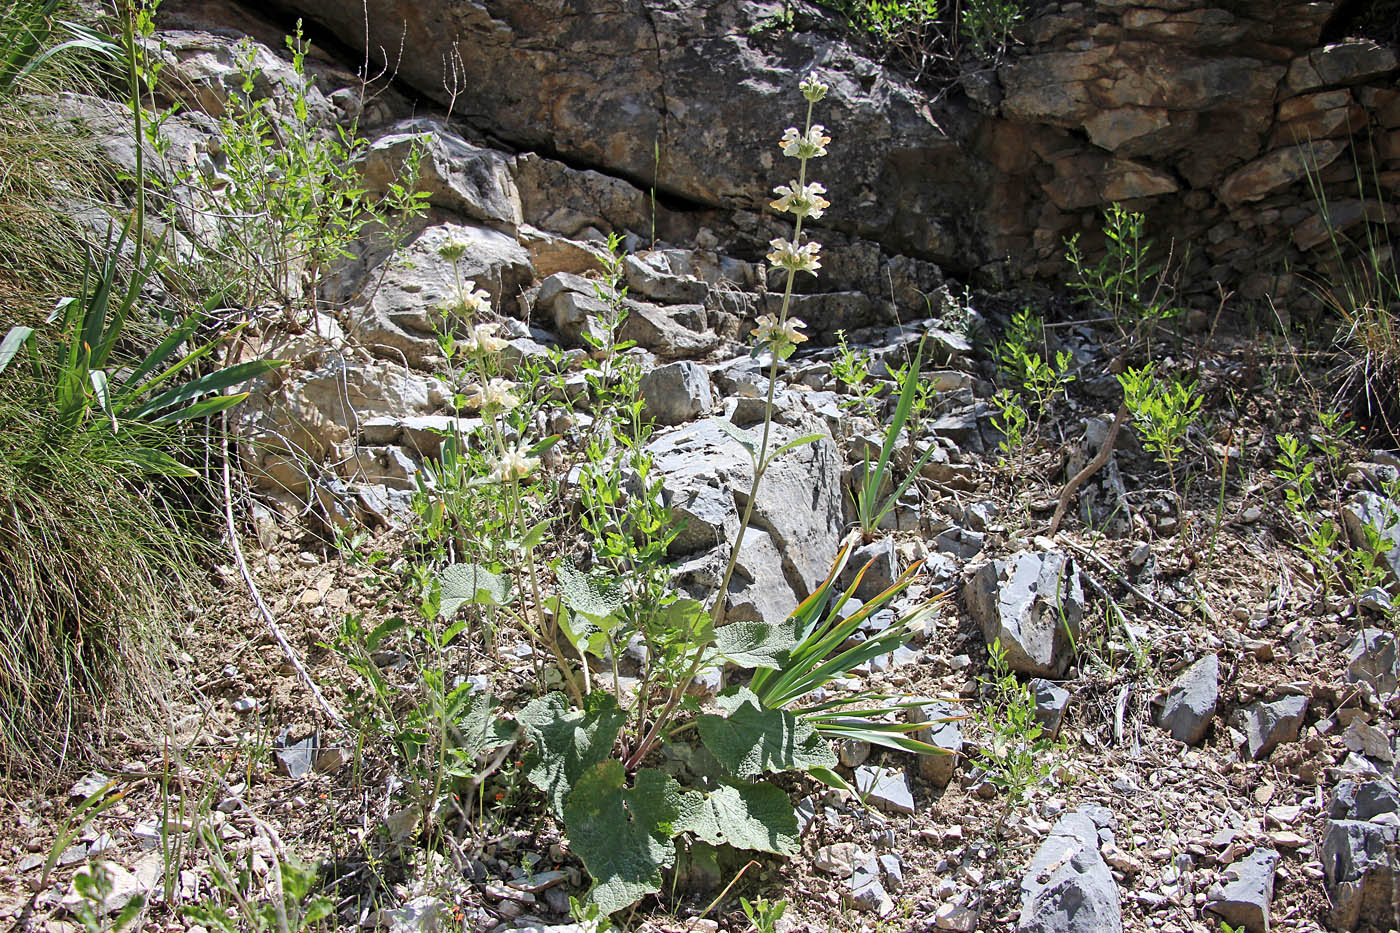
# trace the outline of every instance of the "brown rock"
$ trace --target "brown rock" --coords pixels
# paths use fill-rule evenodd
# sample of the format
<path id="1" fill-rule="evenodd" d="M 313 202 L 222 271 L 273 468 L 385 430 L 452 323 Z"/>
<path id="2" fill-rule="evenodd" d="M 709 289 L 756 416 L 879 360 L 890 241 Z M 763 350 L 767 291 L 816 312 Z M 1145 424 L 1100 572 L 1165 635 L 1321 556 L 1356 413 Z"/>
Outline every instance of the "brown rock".
<path id="1" fill-rule="evenodd" d="M 1112 202 L 1159 196 L 1177 191 L 1179 186 L 1168 174 L 1131 160 L 1106 157 L 1099 153 L 1086 151 L 1064 155 L 1054 163 L 1055 178 L 1045 186 L 1046 193 L 1054 204 L 1062 210 L 1075 210 Z"/>
<path id="2" fill-rule="evenodd" d="M 1119 109 L 1101 112 L 1087 120 L 1084 125 L 1092 143 L 1110 151 L 1116 151 L 1128 143 L 1158 134 L 1171 126 L 1171 115 L 1163 108 L 1123 107 Z"/>
<path id="3" fill-rule="evenodd" d="M 1289 67 L 1285 81 L 1288 90 L 1296 94 L 1330 86 L 1357 84 L 1392 73 L 1400 65 L 1394 51 L 1368 39 L 1352 39 L 1311 51 L 1293 61 Z"/>
<path id="4" fill-rule="evenodd" d="M 1278 110 L 1279 125 L 1275 127 L 1270 140 L 1270 148 L 1325 138 L 1349 135 L 1364 127 L 1367 117 L 1364 108 L 1354 102 L 1350 92 L 1343 89 L 1310 94 L 1290 99 L 1281 103 Z"/>
<path id="5" fill-rule="evenodd" d="M 1315 143 L 1297 145 L 1273 151 L 1251 162 L 1229 175 L 1219 188 L 1218 195 L 1223 202 L 1232 207 L 1251 201 L 1259 200 L 1269 193 L 1305 178 L 1309 171 L 1315 172 L 1332 163 L 1347 146 L 1344 142 L 1326 140 Z"/>

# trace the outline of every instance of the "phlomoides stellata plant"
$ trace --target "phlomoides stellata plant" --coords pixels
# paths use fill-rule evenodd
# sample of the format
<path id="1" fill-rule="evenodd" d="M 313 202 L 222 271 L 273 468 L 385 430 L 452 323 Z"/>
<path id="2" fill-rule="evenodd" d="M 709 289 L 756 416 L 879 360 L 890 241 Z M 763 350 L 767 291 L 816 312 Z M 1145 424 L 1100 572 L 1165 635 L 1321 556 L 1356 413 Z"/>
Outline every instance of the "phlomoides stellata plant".
<path id="1" fill-rule="evenodd" d="M 906 751 L 937 752 L 911 736 L 927 723 L 901 723 L 903 704 L 865 692 L 814 700 L 814 694 L 873 658 L 894 651 L 933 608 L 925 605 L 870 639 L 860 636 L 861 625 L 909 588 L 918 566 L 851 613 L 864 569 L 843 590 L 835 584 L 851 553 L 842 548 L 828 577 L 782 621 L 726 621 L 724 600 L 765 474 L 781 455 L 824 434 L 779 441 L 772 430 L 773 395 L 779 368 L 806 338 L 790 310 L 795 278 L 820 269 L 820 245 L 804 238 L 804 223 L 829 208 L 823 185 L 808 179 L 809 162 L 825 155 L 831 139 L 811 115 L 829 89 L 813 75 L 801 82 L 807 120 L 783 132 L 779 148 L 797 161 L 796 178 L 777 188 L 773 209 L 794 216 L 792 237 L 773 239 L 767 259 L 787 274 L 778 311 L 758 318 L 753 354 L 767 358 L 768 390 L 762 427 L 749 432 L 723 420 L 718 426 L 751 457 L 752 477 L 735 538 L 710 606 L 672 591 L 663 562 L 674 531 L 644 444 L 650 431 L 635 400 L 635 369 L 616 337 L 623 310 L 615 242 L 598 289 L 615 314 L 582 363 L 587 391 L 570 395 L 557 357 L 525 378 L 489 319 L 489 297 L 469 281 L 459 281 L 442 322 L 440 343 L 460 409 L 480 417 L 451 432 L 415 498 L 431 566 L 405 572 L 418 609 L 414 623 L 395 618 L 366 632 L 358 619 L 349 621 L 338 645 L 366 684 L 365 727 L 391 735 L 398 759 L 420 770 L 418 811 L 427 821 L 467 817 L 462 804 L 508 763 L 543 795 L 593 879 L 588 909 L 609 915 L 662 888 L 662 871 L 674 864 L 678 849 L 699 843 L 787 855 L 797 852 L 797 823 L 789 797 L 766 776 L 795 769 L 841 787 L 830 739 L 859 739 Z M 502 622 L 527 633 L 538 657 L 551 659 L 541 678 L 563 686 L 507 711 L 493 692 L 450 681 L 441 668 L 454 645 Z M 561 505 L 542 455 L 555 438 L 536 441 L 546 401 L 569 417 L 591 418 L 577 430 L 588 448 L 556 459 L 574 463 L 588 554 L 583 569 L 561 556 L 547 564 L 538 555 L 579 553 L 563 539 L 565 522 L 546 518 Z M 411 636 L 427 666 L 417 674 L 419 704 L 408 711 L 373 664 L 386 639 Z M 702 671 L 728 664 L 750 673 L 745 683 L 722 691 L 703 709 L 689 692 Z M 628 644 L 644 646 L 641 677 L 625 691 L 615 665 Z M 652 767 L 661 747 L 703 749 L 678 775 Z"/>

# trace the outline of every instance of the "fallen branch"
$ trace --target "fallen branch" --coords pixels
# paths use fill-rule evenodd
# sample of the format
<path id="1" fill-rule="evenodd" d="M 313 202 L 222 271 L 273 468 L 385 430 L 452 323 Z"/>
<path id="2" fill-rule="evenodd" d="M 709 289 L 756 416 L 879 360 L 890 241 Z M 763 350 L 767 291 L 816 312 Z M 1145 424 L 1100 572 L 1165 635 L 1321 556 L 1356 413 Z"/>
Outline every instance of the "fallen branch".
<path id="1" fill-rule="evenodd" d="M 243 578 L 255 605 L 269 630 L 298 674 L 330 721 L 342 728 L 345 724 L 344 719 L 328 703 L 282 631 L 262 597 L 252 576 L 242 549 L 233 511 L 231 483 L 231 461 L 234 455 L 226 412 L 222 417 L 226 447 L 222 467 L 222 472 L 226 526 L 231 548 Z"/>
<path id="2" fill-rule="evenodd" d="M 1185 623 L 1186 618 L 1174 610 L 1158 601 L 1131 583 L 1124 574 L 1114 568 L 1096 553 L 1069 540 L 1062 539 L 1056 542 L 1065 545 L 1082 556 L 1094 561 L 1131 593 L 1146 604 L 1170 616 L 1177 621 Z M 1094 581 L 1091 575 L 1085 574 L 1086 578 L 1106 596 L 1106 588 Z"/>
<path id="3" fill-rule="evenodd" d="M 1047 537 L 1056 534 L 1074 496 L 1082 486 L 1106 464 L 1111 455 L 1123 424 L 1127 418 L 1127 406 L 1126 401 L 1120 404 L 1108 433 L 1095 457 L 1082 469 L 1066 483 L 1061 492 L 1054 514 L 1046 532 Z"/>

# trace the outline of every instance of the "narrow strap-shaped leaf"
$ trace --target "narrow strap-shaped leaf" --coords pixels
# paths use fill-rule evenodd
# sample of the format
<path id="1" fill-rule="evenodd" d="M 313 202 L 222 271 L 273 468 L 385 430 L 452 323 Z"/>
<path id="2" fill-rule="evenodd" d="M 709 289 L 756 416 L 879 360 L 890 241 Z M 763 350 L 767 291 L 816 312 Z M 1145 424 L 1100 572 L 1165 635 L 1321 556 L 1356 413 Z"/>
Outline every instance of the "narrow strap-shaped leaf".
<path id="1" fill-rule="evenodd" d="M 167 412 L 151 420 L 152 424 L 170 424 L 207 417 L 229 409 L 239 404 L 247 398 L 248 392 L 231 395 L 217 395 L 193 403 L 185 407 Z"/>
<path id="2" fill-rule="evenodd" d="M 34 332 L 33 328 L 20 325 L 16 325 L 9 330 L 0 345 L 0 372 L 3 372 L 21 348 L 28 340 Z"/>
<path id="3" fill-rule="evenodd" d="M 89 379 L 94 391 L 95 396 L 100 407 L 107 414 L 114 434 L 118 429 L 117 420 L 112 408 L 108 390 L 108 378 L 104 369 L 92 369 L 89 373 Z"/>
<path id="4" fill-rule="evenodd" d="M 233 365 L 199 377 L 166 392 L 149 401 L 134 412 L 133 417 L 144 418 L 167 407 L 239 384 L 284 364 L 283 360 L 255 360 Z"/>
<path id="5" fill-rule="evenodd" d="M 142 381 L 164 363 L 176 349 L 190 337 L 203 320 L 202 315 L 190 315 L 167 334 L 160 344 L 149 353 L 125 380 L 126 386 L 134 389 L 142 384 Z"/>

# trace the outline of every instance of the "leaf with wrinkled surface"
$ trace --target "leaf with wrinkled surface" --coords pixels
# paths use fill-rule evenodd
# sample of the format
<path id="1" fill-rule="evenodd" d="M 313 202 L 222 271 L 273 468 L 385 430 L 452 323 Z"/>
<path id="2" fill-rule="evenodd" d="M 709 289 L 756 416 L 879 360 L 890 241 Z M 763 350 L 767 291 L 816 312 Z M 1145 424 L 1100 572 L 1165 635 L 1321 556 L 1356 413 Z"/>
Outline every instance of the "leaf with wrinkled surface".
<path id="1" fill-rule="evenodd" d="M 810 724 L 783 710 L 764 709 L 753 699 L 745 697 L 728 716 L 702 715 L 697 718 L 698 729 L 705 745 L 722 765 L 738 778 L 751 778 L 763 773 L 836 766 L 837 760 L 829 745 Z"/>
<path id="2" fill-rule="evenodd" d="M 439 614 L 441 618 L 451 618 L 465 604 L 505 606 L 509 601 L 510 584 L 507 579 L 478 565 L 470 563 L 457 563 L 447 567 L 440 573 L 441 596 Z"/>
<path id="3" fill-rule="evenodd" d="M 761 621 L 748 621 L 731 623 L 715 630 L 715 649 L 720 656 L 743 668 L 782 668 L 785 655 L 798 644 L 795 621 L 790 617 L 777 624 Z"/>
<path id="4" fill-rule="evenodd" d="M 609 757 L 618 734 L 625 721 L 625 715 L 611 695 L 600 692 L 590 693 L 584 710 L 573 708 L 563 693 L 555 692 L 531 701 L 516 716 L 535 746 L 526 778 L 548 797 L 556 813 L 562 813 L 570 789 L 586 770 Z"/>
<path id="5" fill-rule="evenodd" d="M 614 759 L 594 764 L 581 775 L 568 797 L 563 816 L 572 851 L 579 856 L 595 883 L 589 897 L 607 915 L 631 906 L 644 896 L 660 891 L 662 880 L 661 870 L 673 863 L 675 850 L 671 838 L 679 831 L 676 825 L 682 814 L 680 786 L 665 773 L 649 769 L 638 772 L 632 789 L 623 788 L 625 774 L 622 764 Z"/>
<path id="6" fill-rule="evenodd" d="M 736 848 L 769 852 L 790 857 L 798 851 L 798 829 L 795 812 L 786 793 L 773 784 L 723 784 L 708 792 L 686 793 L 682 819 L 676 828 L 694 833 L 698 838 L 713 845 L 730 845 Z"/>

